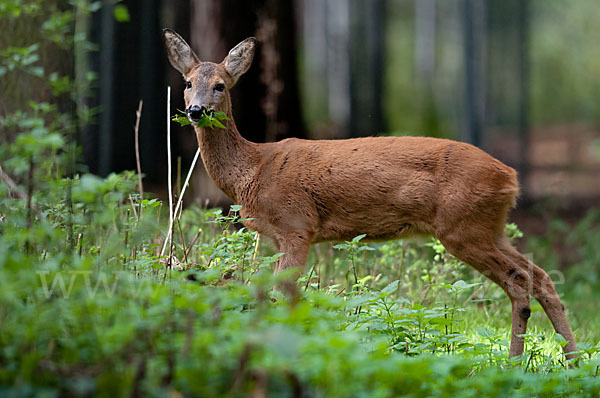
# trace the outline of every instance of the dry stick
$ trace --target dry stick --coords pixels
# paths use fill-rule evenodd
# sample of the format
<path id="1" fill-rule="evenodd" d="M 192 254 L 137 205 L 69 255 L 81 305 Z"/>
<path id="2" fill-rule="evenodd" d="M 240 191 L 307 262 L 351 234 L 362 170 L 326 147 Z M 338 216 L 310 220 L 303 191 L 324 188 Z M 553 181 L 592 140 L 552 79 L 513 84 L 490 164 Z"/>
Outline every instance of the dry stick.
<path id="1" fill-rule="evenodd" d="M 135 210 L 135 205 L 132 198 L 131 194 L 130 193 L 129 198 L 130 202 L 132 207 L 135 218 L 139 221 L 139 220 L 136 209 Z M 141 206 L 140 208 L 140 216 L 141 214 Z"/>
<path id="2" fill-rule="evenodd" d="M 169 202 L 169 214 L 170 216 L 168 233 L 161 250 L 160 256 L 163 256 L 168 241 L 170 243 L 169 266 L 172 259 L 172 240 L 174 224 L 174 216 L 178 213 L 182 203 L 183 198 L 191 176 L 200 153 L 200 149 L 198 148 L 187 176 L 175 209 L 173 212 L 172 176 L 171 178 L 172 170 L 171 162 L 170 131 L 171 122 L 170 117 L 170 101 L 171 91 L 170 85 L 167 90 L 167 137 L 168 141 L 167 145 L 168 157 L 168 180 Z"/>
<path id="3" fill-rule="evenodd" d="M 185 254 L 186 257 L 188 257 L 189 253 L 190 253 L 193 246 L 199 237 L 203 229 L 199 228 L 198 231 L 194 237 L 189 245 L 186 253 Z"/>
<path id="4" fill-rule="evenodd" d="M 171 88 L 172 87 L 168 86 L 167 91 L 167 140 L 168 164 L 168 184 L 169 206 L 169 232 L 167 237 L 167 241 L 169 241 L 169 259 L 167 263 L 168 267 L 170 267 L 172 260 L 172 250 L 173 248 L 172 243 L 173 221 L 174 217 L 173 206 L 172 179 L 171 149 L 171 133 L 170 128 L 171 124 L 170 115 L 170 106 Z M 161 256 L 163 254 L 161 251 Z"/>
<path id="5" fill-rule="evenodd" d="M 181 240 L 184 253 L 184 260 L 187 265 L 188 260 L 187 257 L 187 251 L 186 243 L 184 235 L 182 231 L 180 219 L 178 217 L 177 219 L 177 224 L 180 235 Z"/>
<path id="6" fill-rule="evenodd" d="M 136 122 L 134 132 L 135 130 L 135 146 L 136 158 L 138 177 L 138 181 L 140 196 L 140 204 L 143 199 L 143 188 L 141 172 L 141 167 L 139 147 L 139 126 L 141 117 L 143 102 L 140 98 L 138 109 L 136 112 Z M 142 208 L 140 205 L 140 218 L 142 213 Z"/>
<path id="7" fill-rule="evenodd" d="M 257 234 L 257 237 L 254 251 L 252 261 L 255 262 L 257 256 L 258 250 L 260 239 L 260 234 Z"/>
<path id="8" fill-rule="evenodd" d="M 0 165 L 0 180 L 4 181 L 11 191 L 13 192 L 20 198 L 29 203 L 28 195 L 21 191 L 18 187 L 12 178 L 7 174 L 3 170 Z M 39 218 L 42 219 L 43 215 L 37 207 L 32 203 L 31 206 L 32 210 L 35 211 Z"/>
<path id="9" fill-rule="evenodd" d="M 311 267 L 311 270 L 308 276 L 307 281 L 305 287 L 304 291 L 305 290 L 306 291 L 310 282 L 315 266 L 313 264 L 313 267 Z"/>
<path id="10" fill-rule="evenodd" d="M 30 156 L 29 161 L 29 167 L 27 185 L 27 228 L 30 229 L 32 221 L 32 203 L 33 187 L 34 165 L 33 156 Z M 26 241 L 26 247 L 29 248 L 29 240 Z"/>
<path id="11" fill-rule="evenodd" d="M 181 194 L 181 156 L 178 156 L 177 159 L 177 169 L 176 188 L 176 194 L 178 198 Z"/>
<path id="12" fill-rule="evenodd" d="M 83 234 L 79 232 L 77 240 L 77 245 L 79 248 L 78 253 L 81 258 L 82 252 L 82 240 Z"/>
<path id="13" fill-rule="evenodd" d="M 190 179 L 196 163 L 200 155 L 200 149 L 198 148 L 192 163 L 189 170 L 185 181 L 183 186 L 182 191 L 175 209 L 174 213 L 178 213 L 182 204 L 184 195 L 185 195 L 185 191 L 189 185 L 189 181 Z M 163 255 L 167 244 L 166 242 L 171 238 L 173 227 L 173 223 L 171 220 L 168 234 L 165 240 L 161 252 L 161 256 Z"/>
<path id="14" fill-rule="evenodd" d="M 318 280 L 317 281 L 317 291 L 321 290 L 320 289 L 321 280 L 320 269 L 320 263 L 321 262 L 317 263 L 318 268 L 317 271 Z"/>

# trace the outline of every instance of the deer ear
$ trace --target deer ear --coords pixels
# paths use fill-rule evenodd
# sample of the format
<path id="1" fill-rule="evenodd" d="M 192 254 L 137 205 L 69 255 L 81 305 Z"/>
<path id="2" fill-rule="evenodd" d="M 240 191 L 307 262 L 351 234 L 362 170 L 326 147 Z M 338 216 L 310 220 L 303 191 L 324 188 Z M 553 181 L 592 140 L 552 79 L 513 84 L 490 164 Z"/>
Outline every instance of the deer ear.
<path id="1" fill-rule="evenodd" d="M 249 69 L 254 56 L 256 44 L 256 39 L 253 37 L 246 39 L 233 48 L 223 62 L 226 70 L 233 78 L 235 83 L 239 78 L 242 75 Z"/>
<path id="2" fill-rule="evenodd" d="M 200 60 L 183 38 L 174 31 L 169 29 L 164 29 L 163 32 L 168 55 L 169 61 L 173 67 L 185 76 L 192 70 L 194 66 L 198 64 Z"/>

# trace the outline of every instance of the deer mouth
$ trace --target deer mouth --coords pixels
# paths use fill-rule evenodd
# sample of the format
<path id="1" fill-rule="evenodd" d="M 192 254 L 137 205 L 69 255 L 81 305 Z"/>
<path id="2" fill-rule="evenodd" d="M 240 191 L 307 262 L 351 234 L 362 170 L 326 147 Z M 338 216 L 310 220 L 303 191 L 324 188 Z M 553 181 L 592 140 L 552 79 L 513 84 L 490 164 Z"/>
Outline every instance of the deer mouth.
<path id="1" fill-rule="evenodd" d="M 209 117 L 213 115 L 215 111 L 207 109 L 205 106 L 199 106 L 195 105 L 186 109 L 186 114 L 189 120 L 195 123 L 200 121 L 203 117 Z"/>

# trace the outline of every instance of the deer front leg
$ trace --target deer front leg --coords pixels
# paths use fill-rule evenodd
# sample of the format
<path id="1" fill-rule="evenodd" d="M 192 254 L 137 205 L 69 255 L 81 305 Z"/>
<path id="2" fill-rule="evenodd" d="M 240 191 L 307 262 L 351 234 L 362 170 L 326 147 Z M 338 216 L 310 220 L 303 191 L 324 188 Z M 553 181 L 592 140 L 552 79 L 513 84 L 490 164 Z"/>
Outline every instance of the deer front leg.
<path id="1" fill-rule="evenodd" d="M 275 289 L 283 292 L 294 302 L 298 301 L 299 294 L 296 282 L 303 270 L 307 260 L 310 247 L 310 239 L 307 235 L 299 234 L 295 234 L 290 236 L 276 240 L 279 252 L 284 254 L 278 261 L 275 267 L 275 274 L 288 269 L 296 270 L 290 278 L 279 282 Z"/>
<path id="2" fill-rule="evenodd" d="M 275 269 L 275 273 L 292 268 L 297 269 L 298 277 L 306 263 L 308 257 L 310 246 L 310 238 L 308 234 L 297 233 L 295 234 L 286 236 L 277 240 L 279 252 L 284 253 L 277 263 Z"/>

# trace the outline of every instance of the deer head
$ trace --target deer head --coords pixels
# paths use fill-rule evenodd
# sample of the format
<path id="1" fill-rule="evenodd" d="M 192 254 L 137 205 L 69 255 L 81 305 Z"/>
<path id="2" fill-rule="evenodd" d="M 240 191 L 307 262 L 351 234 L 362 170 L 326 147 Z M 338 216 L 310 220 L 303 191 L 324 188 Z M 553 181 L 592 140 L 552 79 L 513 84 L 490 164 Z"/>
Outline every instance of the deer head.
<path id="1" fill-rule="evenodd" d="M 183 38 L 170 29 L 165 29 L 164 34 L 169 60 L 172 66 L 182 74 L 186 82 L 184 96 L 187 117 L 193 122 L 197 122 L 203 116 L 204 112 L 215 111 L 230 113 L 231 104 L 229 91 L 243 74 L 250 68 L 254 55 L 256 42 L 255 38 L 248 38 L 240 43 L 231 50 L 228 55 L 221 63 L 217 64 L 210 62 L 202 62 Z"/>

